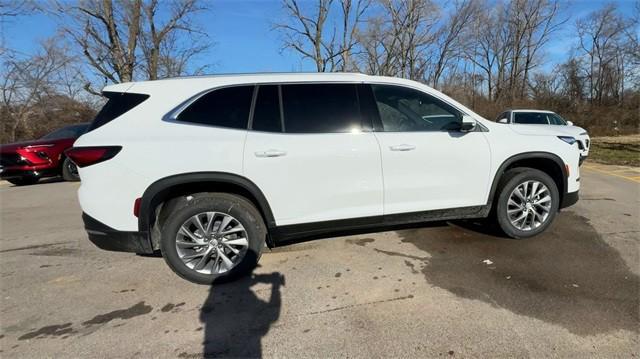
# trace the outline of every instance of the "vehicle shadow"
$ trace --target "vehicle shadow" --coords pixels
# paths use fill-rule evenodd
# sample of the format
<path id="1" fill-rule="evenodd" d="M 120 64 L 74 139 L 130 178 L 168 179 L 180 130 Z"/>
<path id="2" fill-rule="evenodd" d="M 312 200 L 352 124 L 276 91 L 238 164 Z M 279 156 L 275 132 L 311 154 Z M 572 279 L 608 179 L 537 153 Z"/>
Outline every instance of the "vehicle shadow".
<path id="1" fill-rule="evenodd" d="M 211 287 L 209 294 L 201 310 L 200 319 L 204 326 L 204 339 L 202 356 L 206 358 L 223 357 L 262 358 L 262 349 L 261 338 L 268 333 L 270 327 L 279 317 L 281 310 L 281 287 L 285 285 L 284 276 L 278 272 L 273 272 L 268 274 L 254 274 L 226 284 L 217 284 Z M 251 288 L 259 283 L 271 285 L 266 288 L 262 286 L 258 289 Z"/>

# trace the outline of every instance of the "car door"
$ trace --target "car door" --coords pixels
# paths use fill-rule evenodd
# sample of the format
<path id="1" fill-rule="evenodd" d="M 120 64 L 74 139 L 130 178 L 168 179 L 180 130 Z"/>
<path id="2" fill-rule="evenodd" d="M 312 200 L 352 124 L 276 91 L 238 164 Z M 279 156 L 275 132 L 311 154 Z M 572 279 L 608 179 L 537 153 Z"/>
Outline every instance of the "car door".
<path id="1" fill-rule="evenodd" d="M 416 89 L 392 85 L 381 85 L 373 84 L 371 88 L 378 115 L 375 125 L 375 134 L 381 148 L 384 185 L 384 215 L 390 214 L 474 206 L 486 204 L 487 200 L 490 166 L 490 155 L 489 146 L 482 131 L 464 132 L 459 131 L 463 115 L 459 110 L 439 99 Z"/>
<path id="2" fill-rule="evenodd" d="M 250 128 L 246 141 L 244 155 L 244 172 L 264 193 L 272 209 L 277 225 L 286 225 L 382 215 L 382 174 L 378 144 L 373 133 L 364 129 L 355 84 L 316 84 L 259 85 Z"/>

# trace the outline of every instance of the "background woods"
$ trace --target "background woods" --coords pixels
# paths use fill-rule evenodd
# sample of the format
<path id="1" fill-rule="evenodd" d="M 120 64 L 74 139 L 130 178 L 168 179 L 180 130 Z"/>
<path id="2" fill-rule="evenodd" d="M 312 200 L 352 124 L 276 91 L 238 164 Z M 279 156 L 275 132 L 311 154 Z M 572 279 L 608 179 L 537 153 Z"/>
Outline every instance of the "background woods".
<path id="1" fill-rule="evenodd" d="M 304 67 L 317 71 L 357 71 L 371 74 L 411 78 L 443 91 L 491 120 L 507 107 L 524 107 L 550 109 L 587 128 L 593 134 L 638 133 L 640 118 L 640 0 L 633 3 L 633 11 L 622 11 L 617 3 L 603 3 L 590 11 L 572 14 L 570 3 L 553 0 L 459 0 L 448 2 L 424 0 L 281 0 L 281 17 L 272 20 L 272 30 L 262 36 L 277 36 L 281 41 L 281 51 L 299 58 Z M 101 103 L 100 90 L 106 84 L 210 72 L 214 60 L 208 58 L 215 35 L 203 31 L 203 21 L 215 21 L 215 3 L 196 0 L 102 0 L 67 2 L 47 2 L 0 0 L 0 17 L 5 24 L 35 13 L 46 14 L 58 23 L 58 34 L 41 42 L 38 52 L 26 54 L 8 48 L 3 38 L 0 48 L 1 63 L 0 142 L 4 143 L 38 136 L 64 124 L 90 120 Z"/>

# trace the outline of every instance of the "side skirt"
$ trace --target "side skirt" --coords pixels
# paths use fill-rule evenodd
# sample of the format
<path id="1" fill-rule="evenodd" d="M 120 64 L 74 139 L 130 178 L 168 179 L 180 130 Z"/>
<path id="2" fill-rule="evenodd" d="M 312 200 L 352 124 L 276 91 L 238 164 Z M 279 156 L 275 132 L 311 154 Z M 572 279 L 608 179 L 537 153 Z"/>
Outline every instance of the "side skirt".
<path id="1" fill-rule="evenodd" d="M 391 230 L 400 226 L 409 225 L 425 224 L 429 222 L 433 222 L 460 219 L 483 218 L 488 216 L 490 209 L 490 205 L 476 206 L 406 213 L 378 216 L 347 219 L 279 226 L 270 229 L 270 236 L 275 247 L 313 239 L 326 238 L 332 235 L 343 235 L 360 234 Z"/>

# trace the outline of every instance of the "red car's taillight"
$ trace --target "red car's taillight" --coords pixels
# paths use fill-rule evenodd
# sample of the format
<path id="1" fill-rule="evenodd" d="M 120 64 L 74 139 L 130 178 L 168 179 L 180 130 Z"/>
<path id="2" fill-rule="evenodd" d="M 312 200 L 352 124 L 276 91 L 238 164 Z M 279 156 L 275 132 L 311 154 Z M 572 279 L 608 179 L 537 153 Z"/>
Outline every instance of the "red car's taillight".
<path id="1" fill-rule="evenodd" d="M 65 151 L 66 156 L 72 160 L 78 167 L 84 167 L 102 162 L 112 158 L 123 148 L 120 146 L 97 146 L 95 147 L 73 147 Z"/>

